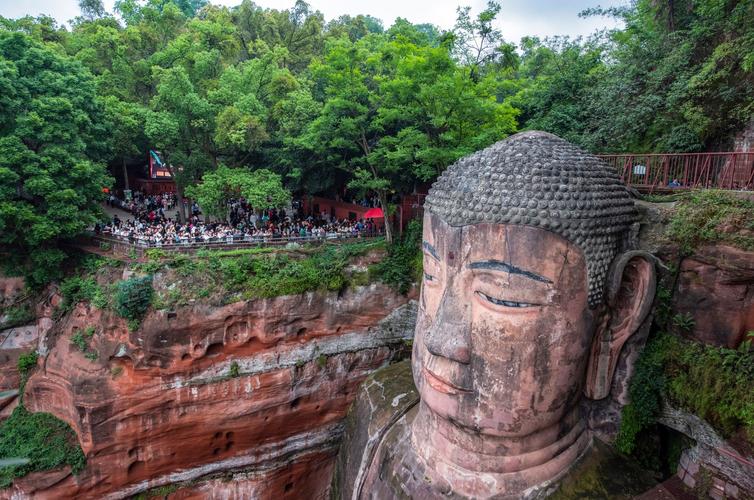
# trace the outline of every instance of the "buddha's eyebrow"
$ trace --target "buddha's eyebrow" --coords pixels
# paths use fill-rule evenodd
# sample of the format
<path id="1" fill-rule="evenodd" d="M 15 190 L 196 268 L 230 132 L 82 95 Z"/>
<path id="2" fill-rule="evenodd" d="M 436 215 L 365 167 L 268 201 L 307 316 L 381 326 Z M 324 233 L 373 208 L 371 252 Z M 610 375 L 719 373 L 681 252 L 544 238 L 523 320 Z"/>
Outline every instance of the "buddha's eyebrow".
<path id="1" fill-rule="evenodd" d="M 437 260 L 439 261 L 440 260 L 438 254 L 436 250 L 432 245 L 425 241 L 423 241 L 422 246 L 429 254 Z"/>
<path id="2" fill-rule="evenodd" d="M 533 272 L 521 269 L 502 261 L 493 260 L 474 262 L 469 265 L 469 269 L 482 269 L 506 272 L 512 274 L 518 274 L 535 281 L 552 284 L 552 281 L 544 277 Z"/>

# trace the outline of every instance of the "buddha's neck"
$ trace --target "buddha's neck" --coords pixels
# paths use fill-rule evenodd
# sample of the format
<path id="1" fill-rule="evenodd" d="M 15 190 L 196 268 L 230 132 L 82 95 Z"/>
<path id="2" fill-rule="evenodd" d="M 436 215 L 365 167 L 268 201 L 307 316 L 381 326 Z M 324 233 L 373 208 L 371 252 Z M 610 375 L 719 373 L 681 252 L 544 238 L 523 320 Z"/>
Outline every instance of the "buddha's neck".
<path id="1" fill-rule="evenodd" d="M 556 424 L 523 437 L 508 437 L 481 435 L 438 416 L 425 403 L 420 403 L 420 407 L 412 425 L 413 448 L 429 467 L 446 474 L 455 469 L 462 475 L 468 472 L 499 474 L 517 473 L 531 469 L 537 469 L 546 464 L 544 468 L 551 472 L 553 477 L 563 471 L 559 469 L 563 454 L 579 456 L 589 444 L 589 439 L 585 432 L 585 426 L 577 406 Z M 566 469 L 571 463 L 562 464 L 562 469 Z"/>

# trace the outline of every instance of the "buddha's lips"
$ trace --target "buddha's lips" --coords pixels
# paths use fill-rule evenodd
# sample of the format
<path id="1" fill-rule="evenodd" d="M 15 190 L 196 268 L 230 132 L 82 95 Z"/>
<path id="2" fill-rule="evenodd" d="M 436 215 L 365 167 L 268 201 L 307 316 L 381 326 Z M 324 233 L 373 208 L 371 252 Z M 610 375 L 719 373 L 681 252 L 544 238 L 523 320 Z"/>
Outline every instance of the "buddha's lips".
<path id="1" fill-rule="evenodd" d="M 425 378 L 430 386 L 437 391 L 446 394 L 454 395 L 471 392 L 471 390 L 460 387 L 440 377 L 429 370 L 428 368 L 424 367 L 423 370 Z"/>

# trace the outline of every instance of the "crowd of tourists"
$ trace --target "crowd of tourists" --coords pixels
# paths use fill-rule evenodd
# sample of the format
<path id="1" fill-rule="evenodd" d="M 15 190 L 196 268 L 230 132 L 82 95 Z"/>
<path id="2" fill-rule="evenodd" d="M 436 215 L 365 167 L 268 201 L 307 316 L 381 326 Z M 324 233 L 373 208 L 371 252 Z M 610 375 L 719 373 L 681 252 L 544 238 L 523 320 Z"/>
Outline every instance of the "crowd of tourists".
<path id="1" fill-rule="evenodd" d="M 324 213 L 318 217 L 304 216 L 300 213 L 288 213 L 283 209 L 255 210 L 242 199 L 230 201 L 228 208 L 228 217 L 226 221 L 210 222 L 201 221 L 201 208 L 195 203 L 190 206 L 190 217 L 186 222 L 180 222 L 177 213 L 174 218 L 167 217 L 165 212 L 175 206 L 175 195 L 160 195 L 146 196 L 141 193 L 134 193 L 133 199 L 127 202 L 111 196 L 107 203 L 132 213 L 133 217 L 123 220 L 116 214 L 109 222 L 95 226 L 95 232 L 145 246 L 181 245 L 214 243 L 267 242 L 274 240 L 285 240 L 296 241 L 316 239 L 334 239 L 376 235 L 380 229 L 372 219 L 364 220 L 333 219 Z"/>

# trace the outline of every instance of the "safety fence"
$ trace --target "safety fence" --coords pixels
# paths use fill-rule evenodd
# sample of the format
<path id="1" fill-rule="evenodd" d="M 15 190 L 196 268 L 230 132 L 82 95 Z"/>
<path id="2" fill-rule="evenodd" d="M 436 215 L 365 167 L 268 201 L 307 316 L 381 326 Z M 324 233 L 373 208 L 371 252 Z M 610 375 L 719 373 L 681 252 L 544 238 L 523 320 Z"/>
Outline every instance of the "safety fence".
<path id="1" fill-rule="evenodd" d="M 103 251 L 111 251 L 117 255 L 122 255 L 137 259 L 143 257 L 147 250 L 158 249 L 168 252 L 194 253 L 199 250 L 228 250 L 270 247 L 279 247 L 305 245 L 312 246 L 321 245 L 325 243 L 345 243 L 362 241 L 366 239 L 376 239 L 385 235 L 383 231 L 372 231 L 370 232 L 329 234 L 324 236 L 261 237 L 242 238 L 237 236 L 205 241 L 184 241 L 180 243 L 163 244 L 136 239 L 130 240 L 102 234 L 89 233 L 78 241 L 83 246 L 94 246 Z"/>
<path id="2" fill-rule="evenodd" d="M 644 191 L 665 191 L 679 189 L 702 188 L 710 188 L 732 190 L 750 190 L 754 188 L 754 152 L 717 152 L 715 153 L 666 153 L 644 154 L 623 154 L 597 155 L 621 175 L 621 180 L 629 186 Z"/>

